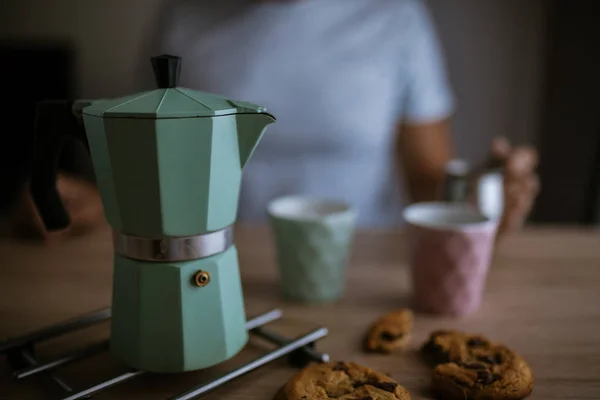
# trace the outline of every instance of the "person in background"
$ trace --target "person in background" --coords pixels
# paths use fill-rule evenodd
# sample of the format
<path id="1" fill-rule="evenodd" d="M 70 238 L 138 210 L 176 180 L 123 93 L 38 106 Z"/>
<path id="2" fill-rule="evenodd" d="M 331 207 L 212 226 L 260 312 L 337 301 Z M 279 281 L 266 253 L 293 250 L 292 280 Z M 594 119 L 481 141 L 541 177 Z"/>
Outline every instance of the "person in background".
<path id="1" fill-rule="evenodd" d="M 149 58 L 162 52 L 183 57 L 181 85 L 266 106 L 278 119 L 268 130 L 245 169 L 240 200 L 239 221 L 262 221 L 266 216 L 266 206 L 272 198 L 292 194 L 345 199 L 358 209 L 360 225 L 364 227 L 396 226 L 401 223 L 401 211 L 406 202 L 438 200 L 447 162 L 454 157 L 450 126 L 455 104 L 446 74 L 442 50 L 426 5 L 422 0 L 170 0 L 160 14 L 149 50 L 140 60 L 141 89 L 153 89 Z M 505 164 L 505 209 L 500 232 L 517 229 L 526 219 L 539 188 L 535 172 L 537 153 L 530 147 L 513 148 L 506 140 L 499 138 L 492 145 L 489 155 Z M 102 214 L 97 190 L 63 176 L 59 189 L 72 216 L 72 228 L 61 236 L 84 232 L 98 223 Z M 44 232 L 26 193 L 10 219 L 12 231 Z"/>
<path id="2" fill-rule="evenodd" d="M 425 2 L 418 0 L 227 0 L 218 1 L 173 0 L 162 10 L 153 39 L 152 54 L 144 54 L 140 74 L 148 70 L 149 56 L 165 52 L 182 57 L 181 85 L 263 105 L 277 117 L 277 123 L 270 127 L 245 169 L 240 200 L 239 218 L 243 221 L 260 221 L 265 219 L 267 202 L 278 196 L 292 194 L 345 199 L 358 209 L 361 226 L 396 226 L 405 202 L 438 200 L 447 162 L 454 157 L 449 123 L 456 106 L 446 74 L 443 53 Z M 505 139 L 497 138 L 492 145 L 489 156 L 504 161 L 506 205 L 500 231 L 516 230 L 527 217 L 539 188 L 535 172 L 537 157 L 535 150 L 528 147 L 513 148 Z M 144 88 L 152 88 L 153 82 L 147 76 Z"/>

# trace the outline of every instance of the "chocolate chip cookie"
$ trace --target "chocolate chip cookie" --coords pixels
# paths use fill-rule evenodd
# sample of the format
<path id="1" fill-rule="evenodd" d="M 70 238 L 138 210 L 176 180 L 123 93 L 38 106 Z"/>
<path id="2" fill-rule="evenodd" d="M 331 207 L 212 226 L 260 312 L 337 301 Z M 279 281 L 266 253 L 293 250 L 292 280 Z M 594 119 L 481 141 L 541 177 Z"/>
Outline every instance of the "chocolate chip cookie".
<path id="1" fill-rule="evenodd" d="M 413 324 L 413 314 L 411 310 L 407 309 L 401 309 L 386 314 L 382 316 L 374 322 L 370 328 L 365 341 L 365 346 L 367 351 L 385 353 L 390 353 L 395 350 L 404 348 L 409 342 Z"/>
<path id="2" fill-rule="evenodd" d="M 277 393 L 274 400 L 328 400 L 332 399 L 343 400 L 410 400 L 410 396 L 407 390 L 389 377 L 372 369 L 349 362 L 330 362 L 319 364 L 312 364 L 299 372 L 284 386 Z"/>
<path id="3" fill-rule="evenodd" d="M 516 400 L 525 398 L 532 393 L 534 379 L 531 369 L 522 357 L 504 345 L 493 342 L 481 335 L 472 335 L 457 331 L 437 331 L 432 333 L 428 341 L 422 346 L 421 351 L 435 367 L 432 374 L 433 388 L 437 395 L 446 400 L 475 400 L 479 399 L 500 400 Z"/>

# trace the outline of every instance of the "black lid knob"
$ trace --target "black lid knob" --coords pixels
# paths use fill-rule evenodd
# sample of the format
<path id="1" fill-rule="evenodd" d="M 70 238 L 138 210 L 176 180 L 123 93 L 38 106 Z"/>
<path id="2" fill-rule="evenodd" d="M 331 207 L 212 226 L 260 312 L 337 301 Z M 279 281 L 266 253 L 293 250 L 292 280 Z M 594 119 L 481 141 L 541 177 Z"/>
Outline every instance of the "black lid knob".
<path id="1" fill-rule="evenodd" d="M 153 67 L 155 79 L 158 88 L 173 88 L 178 86 L 181 67 L 181 58 L 179 57 L 165 54 L 158 56 L 152 57 L 151 61 Z"/>

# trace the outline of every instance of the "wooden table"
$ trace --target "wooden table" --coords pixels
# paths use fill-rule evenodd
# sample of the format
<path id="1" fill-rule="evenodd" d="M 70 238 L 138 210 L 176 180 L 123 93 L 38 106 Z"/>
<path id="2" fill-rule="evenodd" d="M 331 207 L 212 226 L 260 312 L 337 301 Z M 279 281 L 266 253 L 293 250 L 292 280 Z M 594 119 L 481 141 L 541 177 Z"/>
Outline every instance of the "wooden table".
<path id="1" fill-rule="evenodd" d="M 528 230 L 504 241 L 498 250 L 490 276 L 484 306 L 475 316 L 462 319 L 417 315 L 412 351 L 392 355 L 374 355 L 361 353 L 361 339 L 370 322 L 382 313 L 409 304 L 409 284 L 403 256 L 401 233 L 365 232 L 358 234 L 354 248 L 346 297 L 335 304 L 308 306 L 283 302 L 280 298 L 271 241 L 266 228 L 238 228 L 237 237 L 248 315 L 254 315 L 279 306 L 284 312 L 283 319 L 271 325 L 275 329 L 292 337 L 324 325 L 330 329 L 330 335 L 318 343 L 318 349 L 328 352 L 334 359 L 355 361 L 389 373 L 410 391 L 414 399 L 428 399 L 429 370 L 421 362 L 415 350 L 431 331 L 438 328 L 456 328 L 486 334 L 513 347 L 532 364 L 537 380 L 532 399 L 600 399 L 600 232 L 575 230 Z M 95 233 L 51 247 L 5 241 L 0 242 L 0 340 L 65 320 L 109 305 L 111 292 L 111 244 L 108 230 L 101 229 Z M 267 349 L 263 343 L 253 342 L 234 360 L 206 371 L 165 376 L 145 375 L 96 395 L 96 399 L 165 399 L 261 354 Z M 206 399 L 253 400 L 270 399 L 276 389 L 295 372 L 282 359 L 251 373 L 205 397 Z M 123 372 L 123 367 L 106 354 L 60 369 L 57 374 L 78 391 Z M 41 399 L 60 395 L 60 391 L 44 375 L 17 382 L 8 379 L 5 363 L 0 364 L 0 399 Z M 82 345 L 105 339 L 108 333 L 108 322 L 75 334 L 49 342 L 39 349 L 40 358 L 50 357 Z"/>

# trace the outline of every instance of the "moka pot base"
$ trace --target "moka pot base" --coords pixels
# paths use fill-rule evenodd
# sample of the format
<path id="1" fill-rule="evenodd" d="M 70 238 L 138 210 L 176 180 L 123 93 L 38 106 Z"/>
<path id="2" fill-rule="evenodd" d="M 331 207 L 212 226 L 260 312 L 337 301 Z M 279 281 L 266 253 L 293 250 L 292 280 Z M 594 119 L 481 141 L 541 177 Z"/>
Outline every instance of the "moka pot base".
<path id="1" fill-rule="evenodd" d="M 114 249 L 113 306 L 110 345 L 111 354 L 125 364 L 136 369 L 160 373 L 176 373 L 206 368 L 231 358 L 243 348 L 248 339 L 245 323 L 245 312 L 238 263 L 237 251 L 232 241 L 232 227 L 200 235 L 183 237 L 143 238 L 113 232 Z"/>
<path id="2" fill-rule="evenodd" d="M 228 240 L 230 228 L 219 231 L 193 237 L 152 239 L 129 238 L 121 234 L 114 234 L 117 244 L 114 259 L 113 294 L 113 319 L 111 327 L 110 350 L 111 354 L 130 367 L 147 371 L 168 373 L 189 371 L 209 367 L 231 358 L 241 350 L 249 339 L 245 326 L 246 322 L 236 247 Z M 128 247 L 121 244 L 133 242 L 137 245 Z M 203 258 L 188 260 L 182 258 L 199 256 Z M 154 256 L 162 261 L 146 261 Z M 143 259 L 133 259 L 132 255 Z"/>

